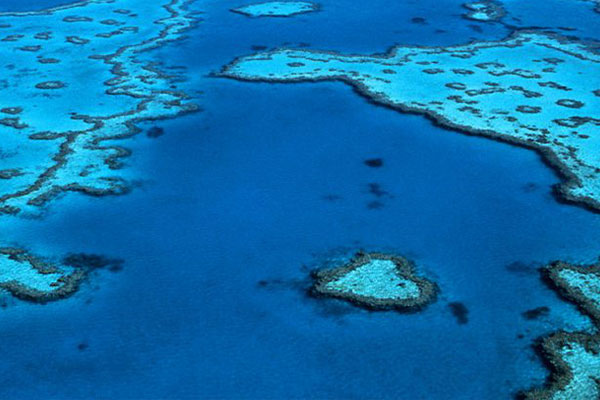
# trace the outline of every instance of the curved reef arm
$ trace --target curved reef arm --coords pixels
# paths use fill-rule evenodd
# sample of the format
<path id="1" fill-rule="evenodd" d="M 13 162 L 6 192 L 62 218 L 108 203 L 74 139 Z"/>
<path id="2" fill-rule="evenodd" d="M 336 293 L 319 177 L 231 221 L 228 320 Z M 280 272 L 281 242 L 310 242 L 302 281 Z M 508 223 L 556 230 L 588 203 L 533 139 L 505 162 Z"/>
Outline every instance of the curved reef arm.
<path id="1" fill-rule="evenodd" d="M 359 93 L 379 104 L 404 112 L 423 114 L 445 127 L 465 133 L 478 135 L 534 149 L 541 153 L 546 161 L 559 172 L 565 182 L 556 189 L 561 199 L 580 203 L 600 212 L 600 69 L 600 55 L 582 43 L 554 35 L 520 30 L 503 41 L 475 43 L 448 47 L 397 46 L 384 55 L 356 55 L 322 51 L 282 49 L 239 58 L 223 68 L 219 76 L 241 80 L 279 83 L 298 82 L 341 81 L 353 86 Z"/>

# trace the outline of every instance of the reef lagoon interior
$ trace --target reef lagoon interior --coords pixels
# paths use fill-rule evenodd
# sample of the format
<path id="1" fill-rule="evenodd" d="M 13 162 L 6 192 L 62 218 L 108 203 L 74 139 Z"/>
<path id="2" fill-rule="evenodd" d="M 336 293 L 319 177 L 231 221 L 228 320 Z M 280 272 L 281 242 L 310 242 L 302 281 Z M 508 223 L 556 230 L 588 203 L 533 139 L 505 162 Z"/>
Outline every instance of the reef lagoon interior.
<path id="1" fill-rule="evenodd" d="M 323 399 L 510 399 L 515 397 L 593 399 L 599 395 L 597 261 L 600 254 L 600 216 L 596 202 L 600 124 L 600 17 L 595 0 L 483 1 L 494 18 L 476 14 L 460 0 L 324 0 L 311 3 L 311 11 L 281 16 L 251 16 L 231 10 L 258 4 L 267 13 L 274 4 L 215 0 L 92 0 L 69 4 L 69 0 L 0 0 L 0 188 L 0 305 L 1 321 L 0 399 L 136 398 Z M 411 271 L 385 269 L 396 286 L 428 281 L 435 294 L 419 307 L 380 310 L 313 290 L 319 272 L 351 271 L 358 251 L 402 257 Z M 562 56 L 541 54 L 534 70 L 510 42 L 523 36 L 546 51 L 549 40 Z M 418 67 L 459 70 L 448 83 L 444 74 L 415 73 L 413 62 L 423 53 L 434 54 L 438 64 Z M 465 91 L 498 88 L 481 102 L 444 109 L 444 120 L 417 109 L 482 99 Z M 496 52 L 489 60 L 503 64 L 492 70 L 460 65 L 481 48 Z M 410 53 L 395 66 L 372 66 L 395 46 Z M 404 97 L 422 91 L 433 98 L 408 100 L 442 102 L 405 108 Z M 313 76 L 301 75 L 317 57 L 334 59 Z M 448 122 L 460 112 L 490 129 Z M 251 80 L 231 68 L 257 59 Z M 273 55 L 291 52 L 302 57 L 273 67 Z M 351 82 L 358 77 L 362 84 L 395 85 L 392 95 Z M 565 158 L 552 158 L 544 147 L 556 148 Z M 529 131 L 532 141 L 506 138 Z M 500 137 L 495 122 L 505 120 Z M 551 129 L 556 119 L 569 122 Z"/>

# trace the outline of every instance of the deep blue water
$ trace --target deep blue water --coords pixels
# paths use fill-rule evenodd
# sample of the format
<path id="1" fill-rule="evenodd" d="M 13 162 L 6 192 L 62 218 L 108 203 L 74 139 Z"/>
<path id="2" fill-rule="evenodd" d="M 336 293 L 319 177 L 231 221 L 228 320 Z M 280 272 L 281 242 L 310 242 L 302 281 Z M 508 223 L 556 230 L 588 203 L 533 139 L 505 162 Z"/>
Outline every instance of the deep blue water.
<path id="1" fill-rule="evenodd" d="M 72 194 L 53 203 L 43 219 L 4 219 L 2 234 L 40 254 L 91 252 L 125 259 L 125 268 L 120 273 L 99 272 L 71 299 L 39 307 L 12 300 L 2 312 L 0 378 L 2 398 L 310 398 L 498 399 L 542 382 L 547 373 L 530 347 L 535 338 L 563 327 L 586 328 L 590 323 L 543 285 L 535 268 L 552 259 L 592 263 L 600 253 L 600 216 L 574 206 L 557 203 L 550 191 L 559 178 L 531 151 L 442 129 L 424 119 L 372 105 L 341 83 L 277 85 L 244 83 L 208 76 L 235 57 L 252 52 L 251 45 L 279 46 L 304 42 L 315 48 L 353 52 L 382 52 L 395 43 L 443 45 L 504 38 L 510 30 L 498 24 L 479 24 L 461 19 L 460 1 L 323 1 L 323 12 L 286 19 L 250 19 L 227 11 L 241 2 L 197 1 L 196 8 L 204 11 L 204 22 L 185 40 L 148 55 L 169 65 L 184 65 L 204 112 L 161 123 L 167 134 L 154 140 L 139 134 L 127 144 L 135 151 L 126 166 L 139 172 L 140 186 L 126 196 L 99 199 Z M 400 252 L 417 262 L 420 272 L 438 283 L 442 292 L 438 301 L 419 314 L 368 313 L 336 301 L 313 300 L 304 295 L 309 271 L 334 256 L 347 255 L 359 248 Z M 585 37 L 599 36 L 589 2 L 555 2 L 563 8 L 544 19 L 546 27 L 576 23 L 564 15 L 582 16 L 577 26 Z M 460 326 L 447 307 L 453 301 L 463 302 L 469 310 L 469 323 Z M 550 316 L 529 322 L 520 313 L 539 306 L 551 307 Z M 366 168 L 362 160 L 381 156 L 385 165 L 380 169 Z M 377 183 L 390 195 L 377 198 L 369 192 L 369 183 Z M 519 15 L 524 26 L 539 24 L 537 15 Z M 426 17 L 427 25 L 410 23 L 412 17 Z M 383 208 L 369 209 L 372 201 L 381 201 Z M 3 2 L 6 10 L 17 3 Z"/>

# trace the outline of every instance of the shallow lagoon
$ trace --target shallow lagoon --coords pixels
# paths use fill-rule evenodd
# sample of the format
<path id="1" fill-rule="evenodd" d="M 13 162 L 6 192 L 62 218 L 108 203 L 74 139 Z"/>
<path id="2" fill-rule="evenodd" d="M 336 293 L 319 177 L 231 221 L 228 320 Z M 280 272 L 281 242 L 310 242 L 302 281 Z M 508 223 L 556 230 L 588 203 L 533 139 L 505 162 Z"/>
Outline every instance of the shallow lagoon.
<path id="1" fill-rule="evenodd" d="M 206 22 L 190 34 L 190 39 L 157 52 L 156 58 L 189 68 L 192 83 L 204 92 L 197 97 L 205 112 L 160 124 L 167 133 L 156 140 L 140 135 L 132 139 L 128 174 L 136 175 L 140 185 L 130 195 L 97 199 L 72 194 L 51 204 L 43 220 L 3 218 L 5 235 L 41 254 L 62 254 L 72 251 L 95 252 L 126 259 L 124 270 L 116 274 L 101 272 L 72 299 L 40 307 L 10 301 L 3 313 L 1 379 L 4 396 L 28 398 L 153 396 L 160 397 L 334 397 L 433 398 L 508 398 L 511 392 L 541 383 L 546 373 L 529 346 L 536 337 L 562 327 L 589 327 L 589 322 L 542 284 L 534 267 L 557 257 L 572 262 L 593 262 L 600 253 L 600 217 L 577 207 L 558 204 L 550 194 L 550 186 L 559 181 L 534 153 L 504 144 L 441 130 L 420 117 L 405 115 L 369 104 L 344 85 L 331 83 L 287 85 L 249 84 L 207 77 L 234 56 L 251 53 L 250 46 L 308 42 L 314 47 L 357 52 L 382 51 L 397 41 L 447 44 L 463 40 L 470 28 L 458 28 L 455 34 L 434 34 L 435 23 L 462 27 L 460 3 L 447 8 L 447 15 L 429 17 L 423 2 L 390 12 L 390 2 L 377 1 L 360 18 L 351 2 L 322 5 L 337 16 L 332 24 L 346 27 L 344 39 L 317 28 L 325 12 L 281 21 L 244 19 L 214 1 L 204 6 Z M 421 314 L 367 313 L 335 301 L 321 302 L 305 297 L 307 270 L 330 258 L 353 253 L 356 247 L 400 252 L 418 263 L 420 273 L 441 285 L 441 298 Z M 394 34 L 400 20 L 422 15 L 431 20 L 417 39 L 413 28 Z M 367 24 L 372 17 L 379 17 L 381 36 L 359 35 L 348 22 Z M 460 326 L 448 308 L 449 301 L 461 301 L 470 310 L 468 323 Z M 522 311 L 548 305 L 549 316 L 533 322 L 521 318 Z M 503 37 L 503 28 L 485 25 L 478 38 Z M 385 160 L 383 168 L 368 168 L 362 161 L 376 156 Z M 378 183 L 390 196 L 370 194 L 369 183 Z M 372 201 L 383 203 L 382 209 L 369 209 Z M 329 194 L 341 197 L 334 202 L 323 199 Z"/>
<path id="2" fill-rule="evenodd" d="M 295 1 L 284 1 L 282 2 L 276 1 L 269 2 L 253 3 L 237 8 L 231 10 L 249 17 L 291 17 L 300 14 L 315 11 L 318 9 L 318 5 L 310 2 Z"/>
<path id="3" fill-rule="evenodd" d="M 75 1 L 63 0 L 21 0 L 17 1 L 4 1 L 0 2 L 0 12 L 31 11 L 42 10 L 59 6 L 72 3 Z"/>

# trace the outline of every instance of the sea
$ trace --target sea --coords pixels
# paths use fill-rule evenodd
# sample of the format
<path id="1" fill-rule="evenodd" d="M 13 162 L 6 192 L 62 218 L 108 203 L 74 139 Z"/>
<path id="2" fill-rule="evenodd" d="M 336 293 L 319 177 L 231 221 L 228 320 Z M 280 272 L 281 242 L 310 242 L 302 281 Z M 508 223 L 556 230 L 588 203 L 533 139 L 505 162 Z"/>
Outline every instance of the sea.
<path id="1" fill-rule="evenodd" d="M 201 22 L 183 38 L 146 54 L 167 71 L 174 66 L 184 77 L 187 91 L 202 111 L 174 119 L 140 124 L 142 133 L 119 143 L 133 151 L 123 167 L 137 177 L 130 193 L 120 196 L 94 197 L 73 193 L 51 202 L 38 218 L 1 216 L 2 236 L 38 254 L 58 256 L 76 251 L 123 259 L 122 271 L 96 270 L 76 294 L 67 299 L 43 305 L 26 303 L 3 294 L 6 307 L 0 310 L 0 398 L 9 399 L 188 399 L 510 399 L 519 391 L 542 385 L 549 373 L 533 346 L 537 339 L 558 330 L 589 330 L 592 323 L 541 281 L 538 268 L 553 260 L 592 264 L 600 255 L 600 216 L 579 206 L 558 201 L 551 188 L 562 180 L 534 151 L 442 128 L 422 116 L 405 114 L 371 103 L 345 84 L 336 82 L 280 84 L 238 82 L 215 74 L 231 60 L 263 48 L 293 47 L 366 54 L 383 53 L 396 44 L 442 46 L 503 39 L 517 29 L 539 29 L 589 41 L 600 40 L 600 17 L 590 0 L 501 1 L 507 14 L 500 23 L 467 21 L 461 0 L 320 0 L 321 10 L 288 18 L 249 18 L 229 10 L 247 4 L 241 0 L 195 0 L 191 5 Z M 436 282 L 440 289 L 438 300 L 419 313 L 369 312 L 340 301 L 309 297 L 312 270 L 339 264 L 359 250 L 399 253 L 415 262 L 418 274 Z M 69 2 L 64 0 L 0 0 L 0 11 L 38 10 Z M 537 319 L 526 319 L 524 311 L 546 306 L 551 311 Z M 455 316 L 449 304 L 459 302 L 468 310 L 464 321 Z M 153 139 L 144 133 L 156 125 L 166 134 Z M 380 168 L 368 167 L 363 161 L 377 157 L 384 162 Z"/>

